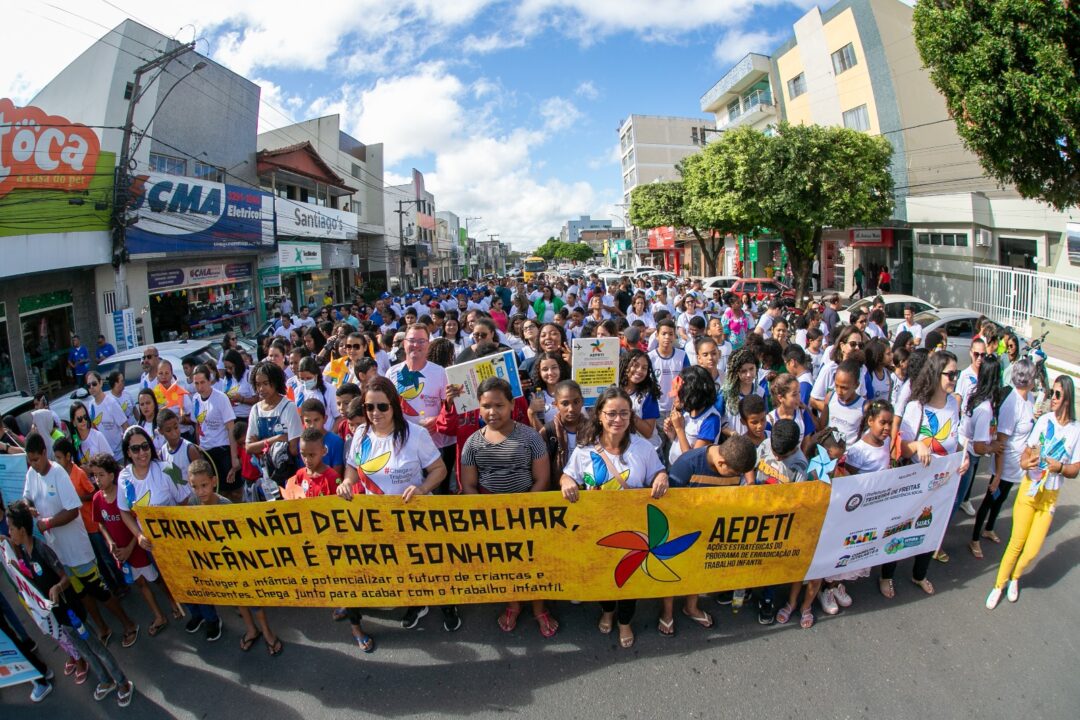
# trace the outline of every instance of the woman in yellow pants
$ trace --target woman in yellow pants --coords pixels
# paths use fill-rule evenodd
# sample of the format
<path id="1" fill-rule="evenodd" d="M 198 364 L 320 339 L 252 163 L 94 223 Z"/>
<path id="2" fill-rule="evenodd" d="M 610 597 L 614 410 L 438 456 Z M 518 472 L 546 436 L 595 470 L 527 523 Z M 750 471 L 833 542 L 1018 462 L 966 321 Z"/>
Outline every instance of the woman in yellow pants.
<path id="1" fill-rule="evenodd" d="M 1020 462 L 1021 468 L 1026 471 L 1014 505 L 1012 533 L 1001 562 L 994 587 L 987 597 L 986 608 L 995 609 L 1004 591 L 1009 602 L 1016 602 L 1019 594 L 1019 578 L 1039 553 L 1050 527 L 1063 480 L 1076 478 L 1080 470 L 1080 423 L 1076 422 L 1074 385 L 1071 378 L 1063 375 L 1055 380 L 1051 398 L 1051 412 L 1041 416 L 1033 427 Z"/>

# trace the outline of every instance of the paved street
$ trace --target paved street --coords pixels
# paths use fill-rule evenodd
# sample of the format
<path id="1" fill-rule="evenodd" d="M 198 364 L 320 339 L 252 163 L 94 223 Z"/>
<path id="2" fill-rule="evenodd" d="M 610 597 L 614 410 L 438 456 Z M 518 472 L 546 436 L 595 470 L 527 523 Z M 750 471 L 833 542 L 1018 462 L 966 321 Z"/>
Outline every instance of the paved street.
<path id="1" fill-rule="evenodd" d="M 1074 663 L 1080 650 L 1080 572 L 1074 568 L 1080 547 L 1080 490 L 1074 482 L 1063 493 L 1063 503 L 1039 561 L 1022 585 L 1021 602 L 988 612 L 982 607 L 1003 548 L 984 543 L 987 559 L 976 562 L 964 547 L 970 520 L 965 516 L 947 539 L 953 562 L 930 568 L 939 594 L 931 599 L 905 580 L 911 563 L 900 565 L 895 601 L 884 601 L 871 578 L 853 585 L 854 607 L 803 632 L 796 624 L 761 628 L 749 608 L 735 617 L 728 608 L 702 602 L 720 621 L 711 632 L 680 620 L 676 639 L 662 639 L 655 630 L 656 602 L 641 603 L 635 623 L 639 642 L 628 652 L 594 630 L 599 609 L 592 605 L 556 607 L 563 628 L 554 641 L 543 641 L 531 620 L 522 620 L 514 633 L 506 636 L 495 626 L 496 608 L 485 606 L 465 608 L 463 630 L 452 636 L 442 631 L 437 610 L 422 621 L 423 630 L 405 631 L 398 626 L 399 611 L 376 611 L 366 627 L 378 635 L 379 650 L 365 657 L 349 641 L 347 626 L 331 622 L 328 611 L 274 610 L 270 619 L 287 644 L 284 653 L 274 660 L 259 646 L 246 656 L 237 649 L 240 620 L 229 611 L 223 640 L 211 645 L 186 634 L 176 622 L 154 640 L 143 634 L 134 649 L 112 648 L 137 685 L 136 701 L 125 712 L 111 698 L 100 705 L 91 700 L 92 681 L 80 688 L 64 677 L 40 707 L 29 703 L 29 685 L 0 690 L 4 718 L 16 707 L 35 719 L 121 717 L 234 718 L 332 718 L 345 713 L 389 717 L 428 716 L 602 718 L 708 717 L 1075 718 L 1080 699 Z M 126 601 L 145 629 L 150 620 L 136 599 Z M 57 672 L 63 665 L 59 649 L 43 653 Z M 1007 516 L 998 531 L 1008 533 Z"/>

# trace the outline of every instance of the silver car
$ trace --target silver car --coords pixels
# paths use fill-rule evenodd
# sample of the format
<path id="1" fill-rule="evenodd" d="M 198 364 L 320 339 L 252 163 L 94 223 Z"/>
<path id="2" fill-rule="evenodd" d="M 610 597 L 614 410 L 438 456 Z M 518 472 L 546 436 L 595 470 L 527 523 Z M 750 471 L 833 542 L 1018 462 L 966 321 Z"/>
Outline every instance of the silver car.
<path id="1" fill-rule="evenodd" d="M 981 315 L 976 312 L 961 308 L 940 308 L 935 310 L 925 311 L 917 314 L 914 319 L 923 329 L 924 340 L 931 331 L 937 331 L 946 335 L 946 349 L 956 355 L 959 370 L 963 370 L 970 365 L 970 350 L 972 340 L 978 332 L 977 323 Z"/>

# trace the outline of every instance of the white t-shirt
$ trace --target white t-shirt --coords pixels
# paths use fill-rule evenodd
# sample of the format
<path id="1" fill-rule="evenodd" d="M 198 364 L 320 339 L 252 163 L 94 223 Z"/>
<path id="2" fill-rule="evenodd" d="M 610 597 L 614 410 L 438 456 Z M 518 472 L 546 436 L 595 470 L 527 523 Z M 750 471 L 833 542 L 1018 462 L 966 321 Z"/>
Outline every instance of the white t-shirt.
<path id="1" fill-rule="evenodd" d="M 184 505 L 192 494 L 192 489 L 187 483 L 173 478 L 169 473 L 177 473 L 172 467 L 166 473 L 166 465 L 159 461 L 152 461 L 145 478 L 140 479 L 136 477 L 131 465 L 124 467 L 117 478 L 117 505 L 120 510 L 130 511 L 132 507 L 164 507 Z"/>
<path id="2" fill-rule="evenodd" d="M 1067 464 L 1080 463 L 1080 423 L 1074 421 L 1064 426 L 1060 424 L 1054 414 L 1047 412 L 1037 419 L 1028 439 L 1027 445 L 1038 449 L 1042 458 L 1052 458 Z M 1034 483 L 1044 482 L 1043 487 L 1047 490 L 1060 490 L 1063 478 L 1061 474 L 1046 472 L 1044 460 L 1040 467 L 1027 470 L 1028 478 Z"/>
<path id="3" fill-rule="evenodd" d="M 250 371 L 244 373 L 243 379 L 237 381 L 233 376 L 224 376 L 218 382 L 215 387 L 229 398 L 234 407 L 234 412 L 237 417 L 247 417 L 250 412 L 251 405 L 240 402 L 240 398 L 249 398 L 257 395 L 249 381 Z"/>
<path id="4" fill-rule="evenodd" d="M 108 394 L 112 396 L 118 403 L 125 415 L 130 426 L 135 423 L 135 412 L 136 404 L 126 390 L 121 390 L 121 396 L 117 397 L 110 391 Z"/>
<path id="5" fill-rule="evenodd" d="M 857 395 L 850 404 L 845 404 L 836 393 L 832 391 L 828 404 L 829 415 L 828 420 L 828 425 L 839 430 L 847 445 L 852 446 L 860 440 L 860 428 L 863 415 L 863 398 Z"/>
<path id="6" fill-rule="evenodd" d="M 95 429 L 91 428 L 85 439 L 78 439 L 77 433 L 73 439 L 75 442 L 77 450 L 76 457 L 78 464 L 83 465 L 94 455 L 101 453 L 113 455 L 113 450 L 108 441 L 102 433 Z"/>
<path id="7" fill-rule="evenodd" d="M 897 329 L 897 335 L 900 332 L 905 331 L 909 332 L 915 340 L 917 346 L 922 344 L 922 340 L 924 332 L 923 328 L 919 323 L 915 323 L 909 326 L 905 321 L 899 325 Z"/>
<path id="8" fill-rule="evenodd" d="M 206 449 L 229 446 L 229 438 L 226 424 L 231 421 L 235 421 L 236 415 L 231 402 L 224 393 L 216 389 L 212 389 L 208 397 L 204 399 L 197 392 L 193 396 L 193 416 L 198 428 L 197 432 L 200 446 Z"/>
<path id="9" fill-rule="evenodd" d="M 1027 446 L 1027 440 L 1035 423 L 1033 397 L 1030 392 L 1027 399 L 1022 398 L 1017 390 L 1013 390 L 1004 400 L 999 410 L 997 431 L 1009 437 L 1005 444 L 1001 479 L 1010 482 L 1021 482 L 1023 472 L 1019 464 L 1021 455 Z"/>
<path id="10" fill-rule="evenodd" d="M 57 463 L 50 461 L 50 467 L 44 477 L 31 467 L 27 469 L 22 496 L 31 501 L 41 517 L 51 517 L 65 510 L 80 510 L 82 503 L 67 472 Z M 84 523 L 79 515 L 70 522 L 47 531 L 44 536 L 47 543 L 66 567 L 75 567 L 92 562 L 95 558 Z"/>
<path id="11" fill-rule="evenodd" d="M 696 416 L 692 416 L 687 412 L 683 411 L 684 431 L 690 448 L 693 449 L 698 440 L 704 440 L 711 444 L 716 442 L 720 434 L 722 423 L 722 417 L 715 407 L 710 407 Z M 669 452 L 669 464 L 675 462 L 683 453 L 679 441 L 673 440 Z"/>
<path id="12" fill-rule="evenodd" d="M 420 486 L 423 481 L 423 470 L 441 457 L 439 450 L 435 446 L 429 433 L 419 426 L 409 424 L 409 434 L 402 447 L 396 447 L 393 436 L 380 437 L 372 431 L 365 434 L 365 427 L 358 428 L 352 439 L 346 461 L 347 465 L 357 469 L 361 480 L 355 492 L 385 495 L 401 495 L 408 486 Z"/>
<path id="13" fill-rule="evenodd" d="M 912 442 L 917 438 L 925 444 L 929 444 L 934 455 L 947 455 L 959 450 L 959 425 L 960 419 L 958 407 L 954 396 L 949 396 L 944 407 L 939 409 L 923 405 L 913 400 L 908 402 L 903 414 L 899 434 L 903 442 Z"/>
<path id="14" fill-rule="evenodd" d="M 317 399 L 324 404 L 326 418 L 323 430 L 332 431 L 334 421 L 339 417 L 336 400 L 336 388 L 324 378 L 324 391 L 320 392 L 317 386 L 310 390 L 306 389 L 299 378 L 294 378 L 292 385 L 294 391 L 295 403 L 298 410 L 305 400 L 312 398 Z"/>
<path id="15" fill-rule="evenodd" d="M 588 489 L 620 489 L 624 486 L 628 489 L 649 487 L 657 474 L 665 470 L 654 449 L 646 440 L 635 434 L 631 434 L 628 449 L 622 455 L 611 455 L 598 446 L 576 446 L 570 456 L 563 473 L 571 478 L 575 483 Z M 604 458 L 609 461 L 618 477 L 613 477 Z"/>
<path id="16" fill-rule="evenodd" d="M 993 439 L 995 420 L 992 405 L 989 399 L 979 404 L 969 416 L 966 410 L 962 411 L 959 433 L 960 439 L 968 441 L 968 451 L 971 455 L 980 456 L 974 449 L 974 442 L 990 443 Z"/>
<path id="17" fill-rule="evenodd" d="M 425 419 L 437 417 L 446 398 L 447 377 L 444 368 L 432 362 L 427 362 L 424 367 L 416 371 L 410 371 L 404 361 L 391 367 L 386 376 L 395 384 L 401 397 L 406 419 L 416 424 Z M 431 435 L 436 447 L 442 448 L 455 444 L 455 439 L 448 435 L 432 432 Z"/>
<path id="18" fill-rule="evenodd" d="M 123 437 L 124 425 L 128 423 L 128 416 L 115 397 L 108 393 L 103 393 L 101 402 L 96 401 L 92 396 L 88 398 L 87 409 L 93 428 L 101 432 L 109 444 L 114 458 L 118 460 L 122 459 L 122 450 L 121 445 Z"/>
<path id="19" fill-rule="evenodd" d="M 662 394 L 657 398 L 662 418 L 670 412 L 675 400 L 670 395 L 674 380 L 690 363 L 684 350 L 673 348 L 671 357 L 663 357 L 658 349 L 650 350 L 648 354 L 656 379 Z"/>
<path id="20" fill-rule="evenodd" d="M 272 410 L 264 410 L 261 402 L 255 404 L 251 409 L 249 416 L 247 437 L 249 441 L 262 440 L 284 433 L 290 441 L 300 436 L 303 430 L 301 420 L 294 403 L 283 396 Z"/>
<path id="21" fill-rule="evenodd" d="M 636 320 L 641 320 L 647 328 L 651 328 L 655 327 L 655 321 L 651 312 L 647 308 L 644 314 L 639 315 L 632 309 L 628 309 L 626 316 L 628 323 L 632 325 Z"/>
<path id="22" fill-rule="evenodd" d="M 960 408 L 966 408 L 969 397 L 975 391 L 977 384 L 977 375 L 970 365 L 962 371 L 958 377 L 954 392 L 959 395 L 961 399 Z"/>
<path id="23" fill-rule="evenodd" d="M 829 391 L 835 386 L 835 377 L 838 365 L 833 359 L 825 359 L 820 372 L 815 375 L 815 382 L 810 395 L 811 399 L 820 400 L 824 400 Z M 865 381 L 859 382 L 860 378 L 856 378 L 856 389 L 860 398 L 865 397 Z"/>
<path id="24" fill-rule="evenodd" d="M 887 437 L 882 447 L 875 447 L 861 439 L 853 445 L 848 446 L 845 457 L 845 465 L 854 472 L 865 473 L 889 469 L 891 461 L 890 447 L 891 439 Z"/>

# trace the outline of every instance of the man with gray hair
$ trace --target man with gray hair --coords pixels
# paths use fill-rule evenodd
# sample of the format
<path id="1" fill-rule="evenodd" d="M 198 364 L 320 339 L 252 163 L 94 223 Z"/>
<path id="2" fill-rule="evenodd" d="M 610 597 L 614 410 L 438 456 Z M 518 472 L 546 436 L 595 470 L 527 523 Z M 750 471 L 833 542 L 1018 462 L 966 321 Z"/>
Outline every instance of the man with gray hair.
<path id="1" fill-rule="evenodd" d="M 140 389 L 155 389 L 158 384 L 157 375 L 158 365 L 160 361 L 159 353 L 156 347 L 151 345 L 144 348 L 141 364 L 143 370 L 140 382 Z"/>

